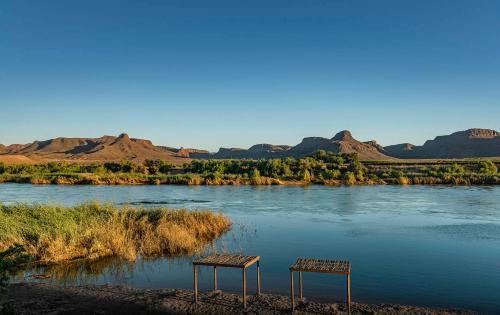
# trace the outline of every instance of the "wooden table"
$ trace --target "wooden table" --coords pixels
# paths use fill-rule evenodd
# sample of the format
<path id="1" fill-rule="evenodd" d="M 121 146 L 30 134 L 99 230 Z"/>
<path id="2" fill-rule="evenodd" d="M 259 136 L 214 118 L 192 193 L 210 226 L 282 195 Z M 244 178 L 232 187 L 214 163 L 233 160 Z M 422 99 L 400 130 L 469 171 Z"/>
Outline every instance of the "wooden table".
<path id="1" fill-rule="evenodd" d="M 290 280 L 291 297 L 292 313 L 294 310 L 295 305 L 294 300 L 294 272 L 299 272 L 299 301 L 303 303 L 302 286 L 302 272 L 311 272 L 331 274 L 347 275 L 347 302 L 349 315 L 351 313 L 350 300 L 350 281 L 351 265 L 349 261 L 328 260 L 310 259 L 305 259 L 299 258 L 294 264 L 289 267 L 291 277 Z"/>
<path id="2" fill-rule="evenodd" d="M 243 279 L 243 304 L 245 309 L 247 305 L 246 288 L 246 268 L 247 268 L 256 263 L 257 265 L 257 295 L 260 295 L 260 256 L 225 255 L 221 254 L 216 254 L 194 260 L 193 263 L 194 285 L 195 303 L 199 302 L 198 301 L 197 278 L 197 266 L 212 266 L 213 268 L 214 291 L 217 290 L 217 267 L 221 267 L 238 268 L 242 269 Z"/>

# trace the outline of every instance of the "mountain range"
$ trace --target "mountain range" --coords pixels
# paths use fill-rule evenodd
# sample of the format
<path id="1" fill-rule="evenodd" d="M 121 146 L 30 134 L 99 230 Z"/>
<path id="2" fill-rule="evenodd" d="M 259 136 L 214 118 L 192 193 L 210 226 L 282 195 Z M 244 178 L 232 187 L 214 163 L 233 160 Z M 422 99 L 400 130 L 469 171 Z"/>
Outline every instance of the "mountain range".
<path id="1" fill-rule="evenodd" d="M 469 129 L 426 141 L 421 147 L 408 143 L 392 145 L 383 147 L 373 140 L 364 142 L 355 139 L 349 131 L 345 130 L 338 133 L 333 138 L 313 137 L 304 138 L 299 144 L 293 146 L 287 145 L 257 144 L 248 149 L 234 148 L 220 148 L 218 152 L 212 153 L 205 150 L 181 148 L 180 149 L 163 146 L 157 146 L 148 140 L 131 138 L 126 134 L 122 134 L 117 137 L 113 136 L 105 136 L 98 138 L 58 138 L 26 144 L 0 145 L 0 161 L 11 163 L 24 163 L 44 161 L 66 160 L 88 162 L 116 161 L 129 160 L 138 162 L 147 159 L 161 159 L 176 164 L 187 162 L 194 158 L 199 159 L 249 159 L 295 157 L 302 157 L 310 154 L 320 149 L 338 153 L 358 153 L 361 160 L 426 159 L 496 157 L 500 157 L 500 133 L 494 130 L 484 129 Z"/>

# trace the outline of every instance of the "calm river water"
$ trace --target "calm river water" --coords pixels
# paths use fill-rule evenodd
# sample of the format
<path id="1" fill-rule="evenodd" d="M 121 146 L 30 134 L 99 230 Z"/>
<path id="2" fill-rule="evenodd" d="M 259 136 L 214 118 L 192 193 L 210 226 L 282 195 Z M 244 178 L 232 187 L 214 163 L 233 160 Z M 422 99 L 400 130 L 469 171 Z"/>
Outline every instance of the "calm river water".
<path id="1" fill-rule="evenodd" d="M 0 202 L 46 202 L 70 205 L 90 200 L 109 201 L 121 204 L 151 205 L 193 209 L 213 209 L 227 214 L 235 223 L 233 230 L 218 241 L 218 248 L 262 257 L 262 291 L 288 294 L 289 280 L 288 266 L 298 257 L 345 259 L 352 262 L 352 301 L 372 303 L 398 303 L 453 308 L 465 308 L 487 313 L 500 313 L 500 187 L 388 186 L 327 187 L 321 186 L 302 187 L 162 186 L 54 186 L 2 184 L 0 188 Z M 150 260 L 142 260 L 129 264 L 112 259 L 75 268 L 66 267 L 49 270 L 53 277 L 50 281 L 69 284 L 84 283 L 126 283 L 133 286 L 147 288 L 177 287 L 191 288 L 192 280 L 191 256 Z M 304 295 L 311 299 L 344 301 L 344 277 L 306 274 L 304 278 Z M 219 271 L 219 287 L 223 290 L 240 291 L 241 276 L 238 271 L 225 269 Z M 211 270 L 202 268 L 198 286 L 207 290 L 211 288 Z M 255 289 L 253 269 L 248 272 L 250 293 Z"/>

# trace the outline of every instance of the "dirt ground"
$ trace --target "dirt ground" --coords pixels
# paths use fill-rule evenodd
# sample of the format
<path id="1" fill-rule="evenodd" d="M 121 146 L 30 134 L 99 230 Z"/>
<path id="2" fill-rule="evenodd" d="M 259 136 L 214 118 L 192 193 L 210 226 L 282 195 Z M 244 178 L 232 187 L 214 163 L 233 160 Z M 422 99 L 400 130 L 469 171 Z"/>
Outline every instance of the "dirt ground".
<path id="1" fill-rule="evenodd" d="M 145 290 L 122 286 L 85 286 L 65 287 L 53 285 L 32 283 L 20 283 L 9 286 L 7 293 L 2 295 L 0 305 L 0 314 L 215 314 L 291 314 L 289 298 L 286 296 L 263 294 L 259 296 L 249 296 L 247 310 L 243 309 L 241 296 L 236 294 L 221 292 L 206 292 L 200 294 L 200 301 L 196 306 L 193 302 L 193 292 L 188 290 L 172 289 Z M 456 310 L 444 310 L 410 306 L 384 304 L 380 305 L 373 305 L 352 303 L 352 314 L 472 314 L 471 312 Z M 335 303 L 331 304 L 312 302 L 297 306 L 294 314 L 346 314 L 346 305 L 342 303 Z"/>

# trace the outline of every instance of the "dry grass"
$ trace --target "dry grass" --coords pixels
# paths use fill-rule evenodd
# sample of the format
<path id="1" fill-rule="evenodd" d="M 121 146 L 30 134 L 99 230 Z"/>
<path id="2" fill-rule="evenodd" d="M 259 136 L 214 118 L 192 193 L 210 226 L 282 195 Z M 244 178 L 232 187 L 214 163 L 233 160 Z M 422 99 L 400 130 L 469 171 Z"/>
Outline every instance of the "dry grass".
<path id="1" fill-rule="evenodd" d="M 35 162 L 34 161 L 27 157 L 22 155 L 15 155 L 4 154 L 0 155 L 0 163 L 11 164 L 15 165 L 20 164 L 32 164 Z"/>
<path id="2" fill-rule="evenodd" d="M 0 250 L 14 244 L 23 244 L 30 255 L 40 262 L 55 263 L 81 258 L 90 259 L 112 256 L 133 260 L 139 255 L 146 256 L 171 255 L 191 253 L 210 243 L 231 228 L 231 222 L 226 216 L 206 210 L 199 211 L 177 210 L 162 208 L 147 209 L 141 208 L 119 208 L 109 204 L 86 203 L 72 208 L 56 206 L 19 204 L 8 206 L 0 205 Z"/>

